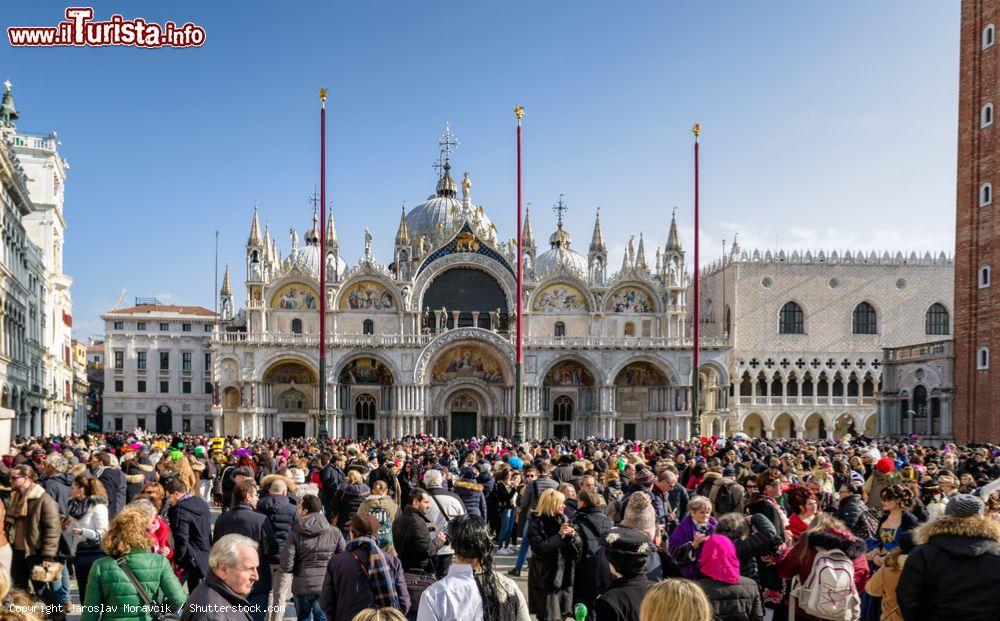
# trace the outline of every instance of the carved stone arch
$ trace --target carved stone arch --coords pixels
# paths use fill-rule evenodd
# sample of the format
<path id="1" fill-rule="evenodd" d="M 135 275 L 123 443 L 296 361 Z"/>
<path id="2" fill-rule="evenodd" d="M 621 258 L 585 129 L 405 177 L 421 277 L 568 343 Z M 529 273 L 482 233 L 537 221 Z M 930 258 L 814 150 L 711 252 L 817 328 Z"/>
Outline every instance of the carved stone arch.
<path id="1" fill-rule="evenodd" d="M 546 275 L 543 279 L 534 284 L 527 300 L 526 308 L 533 313 L 537 297 L 541 292 L 554 285 L 565 284 L 578 290 L 583 294 L 586 307 L 585 312 L 594 312 L 594 310 L 599 308 L 595 297 L 588 284 L 571 272 L 561 270 Z"/>
<path id="2" fill-rule="evenodd" d="M 286 350 L 275 353 L 262 361 L 253 369 L 252 381 L 262 382 L 265 373 L 277 364 L 284 362 L 298 362 L 309 368 L 316 377 L 319 377 L 318 366 L 317 362 L 311 357 L 298 352 Z"/>
<path id="3" fill-rule="evenodd" d="M 395 302 L 393 311 L 397 314 L 402 314 L 409 309 L 404 309 L 404 297 L 401 290 L 392 279 L 377 271 L 366 267 L 365 268 L 351 273 L 349 277 L 338 284 L 332 303 L 332 310 L 339 312 L 371 312 L 363 310 L 356 311 L 349 309 L 342 311 L 340 307 L 342 299 L 349 290 L 356 284 L 368 281 L 375 282 L 385 288 L 393 297 Z"/>
<path id="4" fill-rule="evenodd" d="M 233 355 L 224 355 L 218 360 L 219 374 L 219 378 L 220 388 L 225 388 L 229 386 L 237 386 L 240 381 L 240 369 L 238 359 Z M 227 371 L 233 371 L 230 378 Z"/>
<path id="5" fill-rule="evenodd" d="M 344 370 L 347 365 L 356 360 L 364 358 L 370 358 L 376 360 L 388 370 L 392 378 L 394 384 L 402 383 L 403 377 L 395 364 L 387 357 L 375 352 L 369 351 L 350 351 L 334 361 L 330 366 L 332 374 L 331 377 L 331 383 L 339 382 L 340 375 Z"/>
<path id="6" fill-rule="evenodd" d="M 464 327 L 446 331 L 432 340 L 429 344 L 424 347 L 418 355 L 414 365 L 413 380 L 415 384 L 423 384 L 427 382 L 429 364 L 439 356 L 445 350 L 460 344 L 482 344 L 490 346 L 496 351 L 498 361 L 505 371 L 505 378 L 512 377 L 513 372 L 510 366 L 509 361 L 514 359 L 515 353 L 513 345 L 507 340 L 502 338 L 494 332 L 476 327 Z"/>
<path id="7" fill-rule="evenodd" d="M 713 360 L 707 360 L 705 361 L 700 361 L 699 369 L 702 369 L 706 367 L 711 367 L 719 376 L 719 386 L 728 386 L 730 382 L 730 373 L 726 365 Z"/>
<path id="8" fill-rule="evenodd" d="M 437 278 L 450 269 L 462 267 L 481 270 L 497 281 L 507 301 L 507 308 L 511 310 L 518 308 L 516 301 L 516 280 L 507 268 L 494 259 L 481 254 L 459 253 L 444 256 L 427 265 L 414 281 L 408 311 L 419 312 L 423 307 L 423 299 L 429 287 Z"/>
<path id="9" fill-rule="evenodd" d="M 663 301 L 657 293 L 657 285 L 651 281 L 632 278 L 617 280 L 607 285 L 603 301 L 604 306 L 600 310 L 603 312 L 612 312 L 607 310 L 608 305 L 610 304 L 614 294 L 621 289 L 629 287 L 636 287 L 646 292 L 654 306 L 652 313 L 663 313 Z"/>
<path id="10" fill-rule="evenodd" d="M 591 374 L 594 379 L 594 387 L 604 386 L 607 379 L 600 370 L 601 368 L 599 364 L 591 360 L 581 353 L 566 353 L 555 357 L 552 361 L 545 365 L 544 369 L 536 375 L 537 384 L 542 385 L 549 372 L 559 364 L 568 361 L 577 362 Z"/>
<path id="11" fill-rule="evenodd" d="M 292 273 L 284 275 L 280 278 L 265 285 L 262 295 L 262 300 L 269 309 L 273 308 L 274 297 L 285 287 L 289 285 L 298 285 L 304 287 L 317 296 L 317 305 L 318 307 L 320 293 L 316 283 L 307 275 Z M 315 312 L 312 308 L 308 312 Z"/>
<path id="12" fill-rule="evenodd" d="M 646 354 L 637 354 L 622 361 L 613 366 L 605 377 L 605 386 L 611 387 L 615 386 L 614 382 L 619 373 L 630 364 L 637 362 L 647 362 L 659 370 L 667 379 L 669 385 L 673 386 L 685 384 L 681 380 L 679 374 L 669 362 Z"/>
<path id="13" fill-rule="evenodd" d="M 438 412 L 447 418 L 450 414 L 449 403 L 454 396 L 463 391 L 467 391 L 476 395 L 484 409 L 479 415 L 477 424 L 481 424 L 484 419 L 496 416 L 502 411 L 499 401 L 491 385 L 475 378 L 456 378 L 439 387 L 438 394 L 434 400 L 432 412 Z"/>

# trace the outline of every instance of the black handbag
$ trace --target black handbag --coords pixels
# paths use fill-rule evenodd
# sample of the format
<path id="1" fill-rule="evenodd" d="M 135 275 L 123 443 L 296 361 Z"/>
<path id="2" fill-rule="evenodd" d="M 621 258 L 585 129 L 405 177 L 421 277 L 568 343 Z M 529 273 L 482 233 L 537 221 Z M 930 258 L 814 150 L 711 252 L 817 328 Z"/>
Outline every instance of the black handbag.
<path id="1" fill-rule="evenodd" d="M 121 557 L 115 561 L 132 583 L 144 607 L 151 615 L 152 621 L 179 621 L 180 615 L 176 613 L 166 612 L 166 604 L 156 604 L 130 568 L 125 557 Z"/>
<path id="2" fill-rule="evenodd" d="M 437 581 L 436 576 L 432 574 L 421 572 L 404 572 L 404 577 L 407 589 L 410 597 L 411 609 L 416 609 L 419 605 L 420 599 L 425 590 L 435 582 Z"/>

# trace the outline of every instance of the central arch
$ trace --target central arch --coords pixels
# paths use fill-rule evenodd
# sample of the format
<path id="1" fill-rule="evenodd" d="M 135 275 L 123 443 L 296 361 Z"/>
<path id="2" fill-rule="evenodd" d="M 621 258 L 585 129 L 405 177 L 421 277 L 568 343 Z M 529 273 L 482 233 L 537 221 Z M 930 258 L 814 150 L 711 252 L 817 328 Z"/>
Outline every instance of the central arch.
<path id="1" fill-rule="evenodd" d="M 271 410 L 272 414 L 265 414 L 265 420 L 259 420 L 257 415 L 249 415 L 250 420 L 243 420 L 244 434 L 249 429 L 254 429 L 260 433 L 289 438 L 310 436 L 310 412 L 318 399 L 319 381 L 318 372 L 309 364 L 301 360 L 288 358 L 275 361 L 268 366 L 261 376 L 262 384 L 262 406 Z M 262 425 L 263 429 L 256 429 Z"/>

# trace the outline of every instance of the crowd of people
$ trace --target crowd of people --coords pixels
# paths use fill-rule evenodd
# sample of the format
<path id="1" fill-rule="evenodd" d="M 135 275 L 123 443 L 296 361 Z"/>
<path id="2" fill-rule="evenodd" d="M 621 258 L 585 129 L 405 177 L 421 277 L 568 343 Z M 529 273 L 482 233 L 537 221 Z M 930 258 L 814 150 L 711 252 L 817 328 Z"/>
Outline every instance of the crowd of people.
<path id="1" fill-rule="evenodd" d="M 1000 446 L 919 445 L 913 439 L 763 440 L 740 436 L 678 442 L 606 440 L 511 442 L 501 438 L 442 439 L 422 436 L 391 440 L 248 439 L 153 435 L 137 432 L 20 439 L 0 462 L 0 598 L 0 620 L 60 619 L 79 612 L 83 621 L 163 619 L 171 611 L 185 621 L 228 619 L 279 621 L 292 606 L 298 621 L 388 620 L 605 621 L 816 619 L 884 621 L 1000 619 Z M 70 604 L 74 580 L 82 609 Z M 497 569 L 498 557 L 505 557 L 512 569 Z"/>

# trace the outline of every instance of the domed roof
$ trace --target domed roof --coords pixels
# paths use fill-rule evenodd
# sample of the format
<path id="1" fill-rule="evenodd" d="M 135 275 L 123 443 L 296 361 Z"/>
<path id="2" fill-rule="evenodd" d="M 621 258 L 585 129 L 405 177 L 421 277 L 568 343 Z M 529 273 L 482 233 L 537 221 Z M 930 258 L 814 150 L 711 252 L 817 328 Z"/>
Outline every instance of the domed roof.
<path id="1" fill-rule="evenodd" d="M 559 270 L 562 266 L 582 279 L 587 279 L 588 267 L 587 258 L 565 246 L 556 246 L 538 256 L 535 263 L 535 273 L 538 278 L 547 274 Z"/>
<path id="2" fill-rule="evenodd" d="M 406 217 L 410 240 L 415 241 L 418 236 L 423 236 L 429 240 L 435 239 L 439 232 L 448 232 L 461 226 L 464 221 L 468 221 L 484 239 L 491 239 L 493 224 L 485 214 L 483 208 L 472 203 L 469 191 L 471 183 L 467 172 L 463 180 L 462 188 L 463 194 L 462 200 L 456 197 L 456 185 L 450 176 L 450 164 L 446 162 L 444 166 L 444 173 L 438 182 L 436 193 L 430 196 L 422 203 L 410 210 Z"/>
<path id="3" fill-rule="evenodd" d="M 320 251 L 318 245 L 311 243 L 305 245 L 297 248 L 285 261 L 286 265 L 296 264 L 300 264 L 318 277 L 320 265 Z M 338 273 L 343 275 L 348 268 L 347 263 L 338 255 L 337 257 Z"/>

